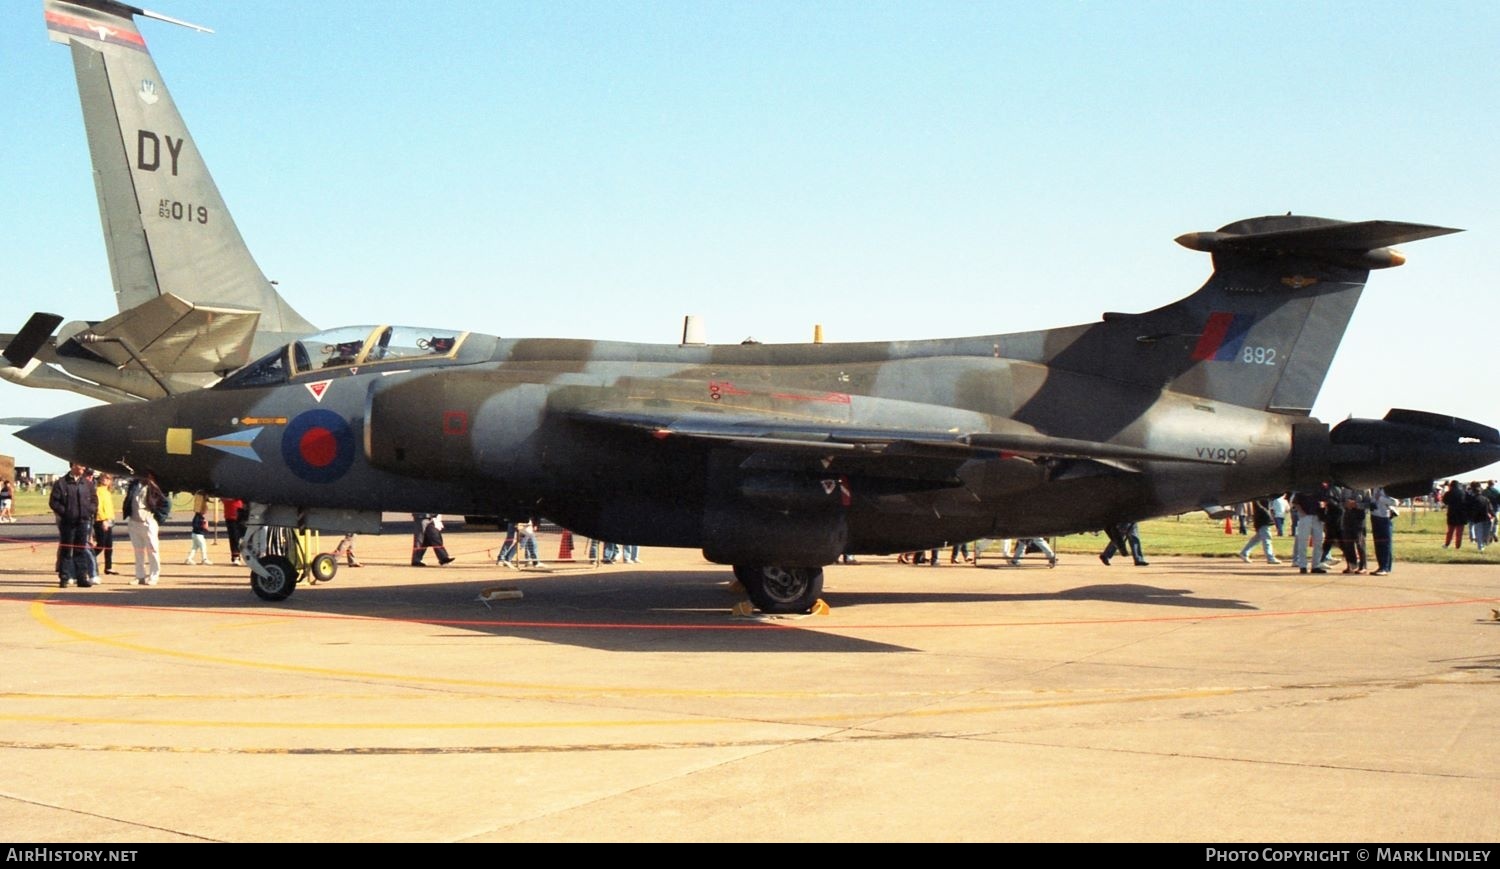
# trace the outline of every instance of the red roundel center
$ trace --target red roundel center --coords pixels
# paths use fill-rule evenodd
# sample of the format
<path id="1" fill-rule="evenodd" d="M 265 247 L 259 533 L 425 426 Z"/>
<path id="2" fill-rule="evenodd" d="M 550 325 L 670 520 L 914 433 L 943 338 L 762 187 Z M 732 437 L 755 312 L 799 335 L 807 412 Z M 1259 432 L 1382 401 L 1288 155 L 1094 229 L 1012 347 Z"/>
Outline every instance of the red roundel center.
<path id="1" fill-rule="evenodd" d="M 309 465 L 320 468 L 328 466 L 335 460 L 337 453 L 337 444 L 333 433 L 322 427 L 313 427 L 303 434 L 299 442 L 299 450 L 302 457 Z"/>

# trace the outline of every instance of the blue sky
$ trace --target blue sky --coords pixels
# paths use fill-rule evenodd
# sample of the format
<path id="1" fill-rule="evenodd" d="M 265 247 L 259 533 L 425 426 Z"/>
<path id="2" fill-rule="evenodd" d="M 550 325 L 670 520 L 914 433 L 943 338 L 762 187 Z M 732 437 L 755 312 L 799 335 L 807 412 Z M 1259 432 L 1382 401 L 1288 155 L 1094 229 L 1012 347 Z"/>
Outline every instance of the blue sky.
<path id="1" fill-rule="evenodd" d="M 1187 294 L 1209 274 L 1209 257 L 1174 245 L 1175 236 L 1270 212 L 1435 223 L 1468 231 L 1406 246 L 1408 265 L 1374 274 L 1314 410 L 1327 422 L 1409 406 L 1500 425 L 1492 379 L 1474 357 L 1496 343 L 1500 106 L 1500 5 L 1476 2 L 1390 3 L 567 3 L 221 2 L 154 0 L 151 9 L 215 28 L 212 36 L 146 20 L 142 32 L 253 253 L 296 308 L 319 326 L 382 322 L 461 327 L 510 336 L 591 337 L 675 343 L 684 313 L 701 315 L 712 342 L 808 340 L 817 322 L 831 341 L 983 334 L 1093 321 L 1105 310 L 1146 310 Z M 0 230 L 0 331 L 13 331 L 37 308 L 94 320 L 114 312 L 69 53 L 46 39 L 39 1 L 0 9 L 0 46 L 8 92 L 0 111 L 8 140 Z M 0 383 L 0 416 L 44 416 L 89 404 L 82 399 Z M 0 450 L 46 470 L 60 465 L 0 430 Z"/>

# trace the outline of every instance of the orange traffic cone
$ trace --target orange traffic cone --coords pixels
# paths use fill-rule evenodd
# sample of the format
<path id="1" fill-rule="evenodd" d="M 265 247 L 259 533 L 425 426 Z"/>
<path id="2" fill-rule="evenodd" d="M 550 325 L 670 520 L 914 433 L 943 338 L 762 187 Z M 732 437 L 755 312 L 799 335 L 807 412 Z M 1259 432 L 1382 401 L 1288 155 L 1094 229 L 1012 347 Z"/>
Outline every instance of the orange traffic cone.
<path id="1" fill-rule="evenodd" d="M 561 534 L 561 537 L 558 556 L 558 561 L 571 561 L 573 558 L 573 539 L 571 531 L 564 529 Z"/>
<path id="2" fill-rule="evenodd" d="M 1231 517 L 1226 516 L 1224 523 L 1224 534 L 1232 534 Z"/>

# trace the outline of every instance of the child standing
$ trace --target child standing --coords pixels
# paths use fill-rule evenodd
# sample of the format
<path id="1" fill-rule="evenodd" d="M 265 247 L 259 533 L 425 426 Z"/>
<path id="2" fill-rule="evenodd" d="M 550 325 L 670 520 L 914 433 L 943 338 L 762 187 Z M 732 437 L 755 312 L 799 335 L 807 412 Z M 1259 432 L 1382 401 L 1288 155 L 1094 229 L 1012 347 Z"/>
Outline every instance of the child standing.
<path id="1" fill-rule="evenodd" d="M 204 512 L 200 511 L 194 513 L 191 529 L 191 536 L 192 542 L 190 551 L 184 563 L 189 565 L 194 564 L 194 555 L 200 555 L 202 565 L 211 565 L 212 563 L 208 556 L 206 537 L 208 526 Z"/>
<path id="2" fill-rule="evenodd" d="M 355 532 L 350 532 L 345 534 L 343 538 L 332 553 L 336 561 L 341 554 L 346 556 L 348 566 L 352 568 L 358 568 L 363 566 L 356 558 L 354 552 Z"/>

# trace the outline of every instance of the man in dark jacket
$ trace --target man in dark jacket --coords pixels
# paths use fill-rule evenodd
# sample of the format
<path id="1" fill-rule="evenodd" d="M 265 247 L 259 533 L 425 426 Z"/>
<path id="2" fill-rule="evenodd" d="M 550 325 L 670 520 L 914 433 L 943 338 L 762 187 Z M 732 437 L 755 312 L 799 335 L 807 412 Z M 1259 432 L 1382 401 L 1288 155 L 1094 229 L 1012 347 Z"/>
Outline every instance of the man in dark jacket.
<path id="1" fill-rule="evenodd" d="M 1345 561 L 1344 574 L 1364 574 L 1367 568 L 1366 529 L 1367 504 L 1360 493 L 1352 489 L 1345 489 L 1343 495 L 1344 500 L 1341 518 L 1340 545 Z"/>
<path id="2" fill-rule="evenodd" d="M 1342 487 L 1324 484 L 1323 498 L 1324 544 L 1320 565 L 1326 568 L 1331 566 L 1336 559 L 1333 555 L 1334 548 L 1341 545 L 1343 537 L 1343 520 L 1345 493 Z"/>
<path id="3" fill-rule="evenodd" d="M 1450 480 L 1446 491 L 1441 497 L 1446 509 L 1446 530 L 1443 548 L 1449 548 L 1450 542 L 1455 549 L 1461 548 L 1469 517 L 1468 501 L 1461 483 L 1456 480 Z"/>
<path id="4" fill-rule="evenodd" d="M 51 490 L 49 504 L 57 519 L 60 551 L 58 561 L 59 587 L 65 588 L 76 583 L 82 587 L 91 587 L 96 570 L 91 547 L 91 533 L 98 505 L 95 485 L 85 472 L 85 466 L 73 461 L 68 474 L 55 481 Z"/>

